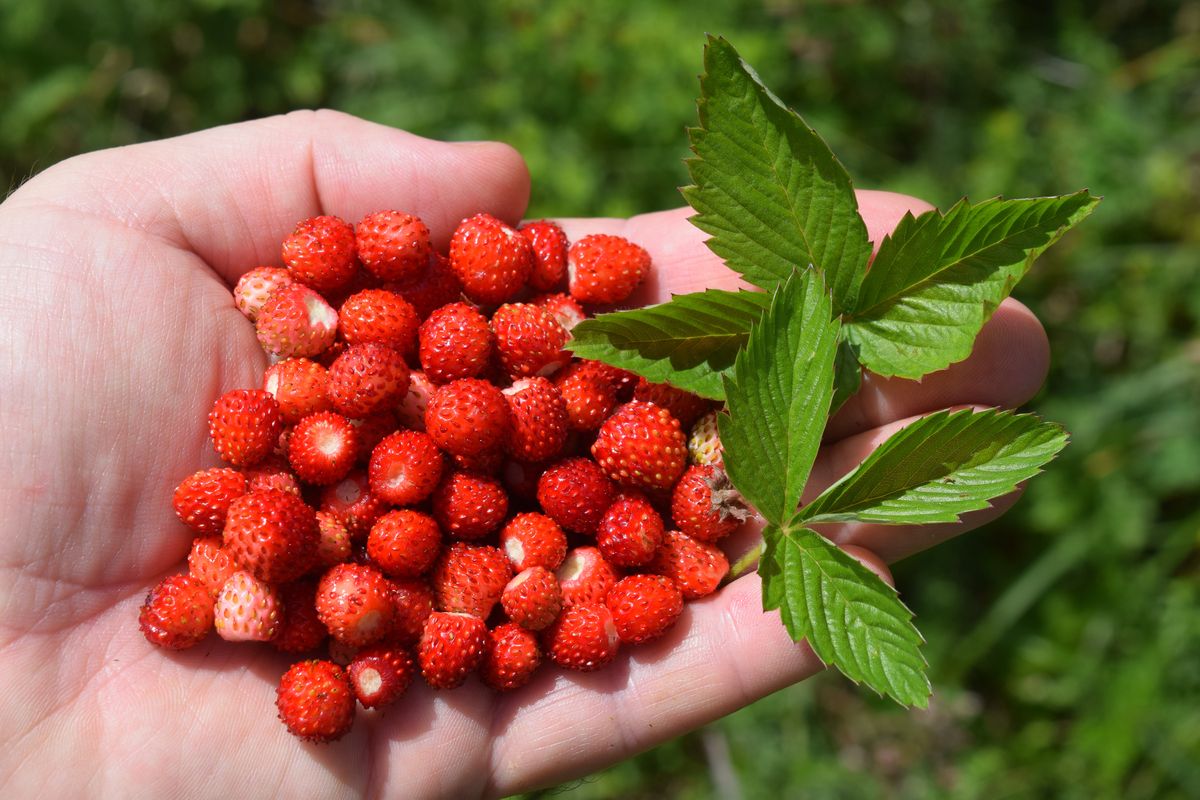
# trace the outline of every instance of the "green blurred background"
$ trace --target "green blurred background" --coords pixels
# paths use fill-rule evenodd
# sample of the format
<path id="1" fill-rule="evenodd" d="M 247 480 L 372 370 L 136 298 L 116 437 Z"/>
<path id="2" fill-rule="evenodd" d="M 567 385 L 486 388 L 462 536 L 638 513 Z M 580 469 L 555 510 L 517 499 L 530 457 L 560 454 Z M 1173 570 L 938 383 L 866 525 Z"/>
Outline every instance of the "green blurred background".
<path id="1" fill-rule="evenodd" d="M 678 205 L 704 31 L 728 36 L 779 95 L 821 131 L 861 185 L 910 192 L 946 207 L 960 196 L 1056 194 L 1087 187 L 1106 198 L 1095 214 L 1046 256 L 1016 293 L 1046 321 L 1056 355 L 1048 386 L 1031 406 L 1071 429 L 1074 444 L 1003 521 L 896 567 L 897 578 L 927 640 L 936 694 L 929 712 L 906 713 L 829 674 L 784 691 L 704 729 L 558 791 L 570 797 L 1200 798 L 1200 414 L 1200 340 L 1200 2 L 1109 0 L 1006 3 L 965 0 L 694 2 L 615 0 L 547 4 L 526 0 L 469 3 L 47 0 L 0 0 L 0 187 L 11 186 L 70 154 L 308 106 L 329 106 L 434 137 L 503 139 L 523 151 L 534 175 L 533 215 L 627 214 Z"/>

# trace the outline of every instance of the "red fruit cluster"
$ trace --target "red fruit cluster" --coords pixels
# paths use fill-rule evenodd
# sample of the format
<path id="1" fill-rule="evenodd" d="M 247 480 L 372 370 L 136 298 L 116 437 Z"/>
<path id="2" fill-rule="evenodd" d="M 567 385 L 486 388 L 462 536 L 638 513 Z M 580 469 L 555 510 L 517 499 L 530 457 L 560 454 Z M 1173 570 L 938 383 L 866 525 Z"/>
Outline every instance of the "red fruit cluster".
<path id="1" fill-rule="evenodd" d="M 619 648 L 660 638 L 679 618 L 685 602 L 713 593 L 729 568 L 716 543 L 741 519 L 719 465 L 688 466 L 687 428 L 710 407 L 706 401 L 665 385 L 653 385 L 607 365 L 571 358 L 568 329 L 586 315 L 580 304 L 626 301 L 650 268 L 646 250 L 617 236 L 589 236 L 572 245 L 556 223 L 540 220 L 517 229 L 484 213 L 462 221 L 445 256 L 435 251 L 426 225 L 412 214 L 382 210 L 353 226 L 331 215 L 303 221 L 282 245 L 283 267 L 256 267 L 238 283 L 233 298 L 274 360 L 257 388 L 234 389 L 217 398 L 206 421 L 215 452 L 225 464 L 184 477 L 173 494 L 174 511 L 193 536 L 185 574 L 169 575 L 149 592 L 138 619 L 147 640 L 170 650 L 197 646 L 212 630 L 228 641 L 259 641 L 298 658 L 279 683 L 276 707 L 291 733 L 312 741 L 332 741 L 350 730 L 357 706 L 383 709 L 402 695 L 418 673 L 432 688 L 453 689 L 473 675 L 500 692 L 524 686 L 544 659 L 567 669 L 594 670 L 613 660 Z"/>

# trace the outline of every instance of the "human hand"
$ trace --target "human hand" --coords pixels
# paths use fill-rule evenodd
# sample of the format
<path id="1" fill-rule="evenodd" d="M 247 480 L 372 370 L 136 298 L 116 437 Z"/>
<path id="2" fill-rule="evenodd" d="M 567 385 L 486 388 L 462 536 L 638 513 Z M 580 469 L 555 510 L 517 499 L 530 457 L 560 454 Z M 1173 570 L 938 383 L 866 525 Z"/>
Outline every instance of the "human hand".
<path id="1" fill-rule="evenodd" d="M 216 461 L 201 421 L 221 391 L 258 385 L 266 360 L 252 329 L 231 302 L 229 289 L 245 269 L 278 260 L 278 244 L 298 220 L 325 212 L 351 220 L 385 207 L 419 213 L 443 248 L 459 219 L 480 210 L 516 222 L 526 209 L 529 176 L 518 155 L 502 144 L 440 144 L 332 112 L 304 112 L 71 159 L 35 177 L 0 206 L 0 386 L 0 621 L 0 742 L 0 784 L 9 796 L 214 795 L 465 797 L 509 794 L 593 771 L 740 707 L 822 668 L 806 646 L 793 643 L 774 614 L 762 614 L 757 575 L 746 575 L 705 600 L 690 604 L 664 640 L 623 651 L 607 670 L 582 675 L 546 667 L 523 689 L 501 696 L 473 681 L 453 692 L 433 692 L 418 681 L 385 715 L 363 715 L 348 735 L 329 746 L 308 745 L 287 734 L 275 718 L 274 689 L 289 660 L 267 648 L 236 647 L 214 636 L 192 650 L 174 653 L 149 646 L 136 627 L 137 610 L 149 586 L 179 566 L 191 539 L 171 513 L 171 491 L 184 475 Z M 1015 406 L 1033 395 L 1043 378 L 1048 354 L 1042 328 L 1026 309 L 1008 299 L 985 328 L 970 359 L 919 383 L 871 378 L 833 421 L 811 483 L 818 490 L 852 467 L 908 418 L 955 404 Z M 700 288 L 738 285 L 679 210 L 620 220 L 564 220 L 570 238 L 601 231 L 621 234 L 649 249 L 656 268 L 636 299 L 648 303 Z M 826 531 L 874 569 L 995 517 L 1001 505 L 957 525 L 905 529 L 864 526 Z M 860 192 L 861 209 L 875 242 L 919 201 L 886 193 Z"/>

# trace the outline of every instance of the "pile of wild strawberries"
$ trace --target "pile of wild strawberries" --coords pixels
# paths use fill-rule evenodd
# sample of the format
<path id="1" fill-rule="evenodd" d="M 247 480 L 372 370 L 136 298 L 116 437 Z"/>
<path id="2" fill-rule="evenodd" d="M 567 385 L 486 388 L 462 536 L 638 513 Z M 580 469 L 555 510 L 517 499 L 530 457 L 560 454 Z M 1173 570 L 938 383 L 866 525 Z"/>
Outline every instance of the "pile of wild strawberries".
<path id="1" fill-rule="evenodd" d="M 282 244 L 283 267 L 255 267 L 240 279 L 232 296 L 272 360 L 260 388 L 231 390 L 217 399 L 207 420 L 214 448 L 226 465 L 186 476 L 174 493 L 174 510 L 195 536 L 184 573 L 167 577 L 150 591 L 140 611 L 140 628 L 150 642 L 172 650 L 195 646 L 214 629 L 226 641 L 264 641 L 283 653 L 307 654 L 280 679 L 276 707 L 291 733 L 312 741 L 333 741 L 351 728 L 356 704 L 380 709 L 405 692 L 417 670 L 434 689 L 456 688 L 473 672 L 498 691 L 526 684 L 544 657 L 567 669 L 594 670 L 612 661 L 622 643 L 637 644 L 659 637 L 675 623 L 684 603 L 715 591 L 729 564 L 714 542 L 734 530 L 745 511 L 731 504 L 709 402 L 594 361 L 573 359 L 564 347 L 585 306 L 624 302 L 649 272 L 647 251 L 619 236 L 590 235 L 570 245 L 558 224 L 542 220 L 514 228 L 485 213 L 463 220 L 453 235 L 448 257 L 434 251 L 424 222 L 406 213 L 381 210 L 353 226 L 331 215 L 304 220 Z"/>

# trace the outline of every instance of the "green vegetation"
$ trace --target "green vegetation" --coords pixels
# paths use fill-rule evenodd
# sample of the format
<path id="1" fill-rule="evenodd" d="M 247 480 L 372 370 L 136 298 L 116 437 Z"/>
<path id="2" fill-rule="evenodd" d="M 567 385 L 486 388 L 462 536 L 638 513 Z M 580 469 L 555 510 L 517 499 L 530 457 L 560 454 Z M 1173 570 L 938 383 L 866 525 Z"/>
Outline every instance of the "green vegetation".
<path id="1" fill-rule="evenodd" d="M 834 674 L 788 689 L 708 728 L 581 782 L 567 797 L 700 798 L 739 790 L 742 797 L 930 797 L 1183 798 L 1200 796 L 1200 344 L 1200 3 L 1056 0 L 1029 4 L 969 0 L 670 2 L 337 2 L 0 0 L 0 187 L 8 187 L 69 154 L 307 106 L 328 105 L 433 137 L 503 139 L 523 151 L 534 174 L 533 214 L 623 214 L 679 205 L 681 187 L 705 30 L 726 35 L 782 98 L 820 131 L 860 184 L 914 193 L 948 209 L 961 197 L 1049 195 L 1082 186 L 1106 198 L 1086 224 L 1049 251 L 1015 292 L 1046 321 L 1056 355 L 1048 386 L 1032 409 L 1070 429 L 1073 443 L 1003 521 L 898 566 L 897 579 L 924 635 L 935 694 L 928 711 L 908 712 L 868 696 Z"/>

